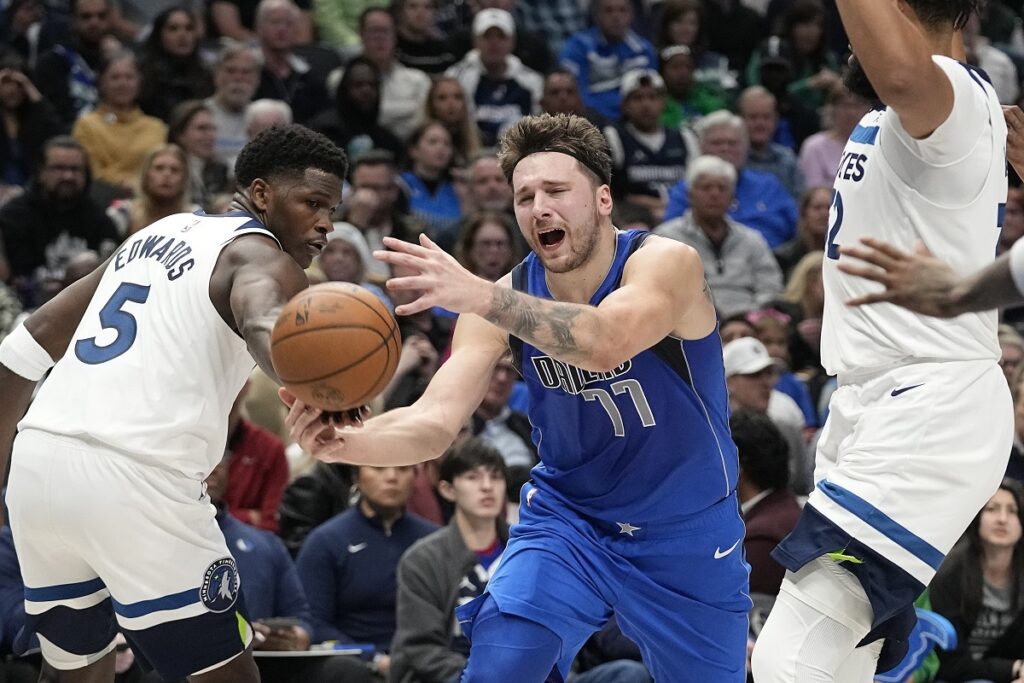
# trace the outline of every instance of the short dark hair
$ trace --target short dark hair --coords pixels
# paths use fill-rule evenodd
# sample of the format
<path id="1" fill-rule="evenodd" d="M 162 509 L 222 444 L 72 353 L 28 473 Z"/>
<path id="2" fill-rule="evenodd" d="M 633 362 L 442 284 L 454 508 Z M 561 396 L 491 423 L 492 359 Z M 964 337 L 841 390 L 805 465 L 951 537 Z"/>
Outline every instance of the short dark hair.
<path id="1" fill-rule="evenodd" d="M 394 169 L 397 169 L 397 160 L 392 152 L 383 149 L 373 148 L 357 156 L 352 160 L 350 172 L 353 175 L 359 167 L 368 166 L 380 166 L 385 165 L 390 166 Z"/>
<path id="2" fill-rule="evenodd" d="M 767 415 L 746 410 L 739 410 L 731 416 L 730 423 L 733 439 L 737 446 L 739 463 L 744 474 L 761 490 L 776 489 L 784 489 L 789 483 L 789 448 L 779 429 Z"/>
<path id="3" fill-rule="evenodd" d="M 358 31 L 360 32 L 364 30 L 366 21 L 370 14 L 379 12 L 391 19 L 393 26 L 394 24 L 394 17 L 391 11 L 385 6 L 371 6 L 363 10 L 358 17 Z"/>
<path id="4" fill-rule="evenodd" d="M 347 173 L 348 161 L 344 151 L 325 136 L 298 124 L 272 126 L 258 135 L 241 150 L 235 165 L 235 176 L 240 187 L 247 187 L 257 178 L 269 179 L 287 176 L 300 176 L 308 169 L 317 169 L 344 179 Z"/>
<path id="5" fill-rule="evenodd" d="M 558 152 L 575 158 L 585 172 L 593 176 L 598 184 L 609 184 L 611 179 L 612 160 L 607 140 L 598 128 L 583 117 L 563 114 L 523 117 L 508 130 L 501 140 L 499 156 L 503 172 L 510 183 L 516 165 L 523 159 L 535 153 L 548 152 Z"/>
<path id="6" fill-rule="evenodd" d="M 508 476 L 506 463 L 498 450 L 480 438 L 471 437 L 450 447 L 441 458 L 439 469 L 439 480 L 452 483 L 456 477 L 482 466 L 492 470 L 507 480 Z"/>
<path id="7" fill-rule="evenodd" d="M 938 28 L 951 23 L 954 30 L 962 29 L 966 24 L 972 15 L 978 13 L 982 6 L 983 0 L 907 0 L 908 4 L 912 7 L 918 18 L 927 28 Z"/>
<path id="8" fill-rule="evenodd" d="M 42 171 L 47 161 L 49 151 L 53 149 L 67 149 L 74 150 L 80 153 L 85 163 L 85 167 L 87 179 L 91 179 L 88 152 L 78 140 L 69 135 L 57 135 L 46 140 L 40 148 L 37 160 L 36 171 L 37 174 Z"/>

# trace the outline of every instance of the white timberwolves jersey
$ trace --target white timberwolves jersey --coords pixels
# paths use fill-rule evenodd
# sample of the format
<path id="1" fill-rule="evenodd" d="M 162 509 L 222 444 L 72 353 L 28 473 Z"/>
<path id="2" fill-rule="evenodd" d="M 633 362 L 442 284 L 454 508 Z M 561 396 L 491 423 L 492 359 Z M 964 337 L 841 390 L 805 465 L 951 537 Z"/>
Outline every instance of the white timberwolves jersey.
<path id="1" fill-rule="evenodd" d="M 247 233 L 271 234 L 253 217 L 240 212 L 221 216 L 178 214 L 161 220 L 130 237 L 112 257 L 66 352 L 50 373 L 19 427 L 82 440 L 86 445 L 114 451 L 145 464 L 173 470 L 191 478 L 203 479 L 221 459 L 225 449 L 228 412 L 255 364 L 244 342 L 222 319 L 209 297 L 210 279 L 221 250 L 234 239 Z"/>
<path id="2" fill-rule="evenodd" d="M 861 237 L 875 237 L 910 252 L 919 240 L 962 275 L 976 271 L 994 260 L 1007 190 L 1005 151 L 1007 130 L 996 94 L 978 72 L 944 56 L 932 57 L 951 81 L 955 98 L 952 113 L 926 140 L 915 140 L 902 127 L 894 110 L 869 111 L 848 140 L 835 181 L 823 271 L 825 300 L 821 347 L 823 365 L 830 374 L 898 365 L 911 360 L 952 360 L 999 359 L 995 312 L 968 314 L 947 320 L 921 316 L 890 304 L 848 307 L 845 301 L 878 290 L 880 285 L 838 271 L 839 245 L 859 245 Z"/>

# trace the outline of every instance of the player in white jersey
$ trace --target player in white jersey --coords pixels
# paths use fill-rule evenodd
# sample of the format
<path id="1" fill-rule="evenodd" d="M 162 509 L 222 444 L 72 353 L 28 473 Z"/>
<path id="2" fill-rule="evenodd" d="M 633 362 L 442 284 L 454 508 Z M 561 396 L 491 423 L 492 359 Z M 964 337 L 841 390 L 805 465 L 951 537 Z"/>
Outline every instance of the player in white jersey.
<path id="1" fill-rule="evenodd" d="M 217 216 L 178 214 L 161 220 L 128 238 L 106 263 L 36 311 L 0 345 L 0 448 L 5 455 L 15 433 L 7 502 L 25 585 L 26 634 L 37 633 L 46 662 L 58 682 L 105 682 L 114 680 L 114 635 L 122 631 L 139 659 L 168 681 L 186 677 L 204 683 L 259 681 L 250 650 L 252 631 L 245 616 L 238 575 L 202 483 L 224 453 L 229 409 L 256 362 L 273 378 L 268 341 L 279 308 L 308 284 L 303 270 L 325 244 L 348 164 L 343 152 L 324 137 L 297 125 L 269 129 L 245 146 L 235 166 L 239 186 L 230 213 Z M 25 414 L 34 385 L 52 365 L 51 373 Z"/>
<path id="2" fill-rule="evenodd" d="M 837 0 L 854 53 L 848 85 L 858 94 L 885 104 L 864 117 L 848 141 L 836 176 L 824 266 L 825 308 L 821 345 L 824 368 L 839 379 L 818 449 L 814 488 L 796 527 L 772 555 L 790 571 L 753 653 L 753 674 L 758 683 L 829 681 L 868 682 L 900 661 L 915 618 L 911 603 L 924 590 L 948 551 L 999 484 L 1009 456 L 1013 427 L 1011 401 L 998 361 L 995 314 L 981 312 L 941 321 L 892 306 L 850 308 L 845 301 L 866 294 L 876 285 L 838 270 L 839 248 L 871 235 L 907 248 L 919 240 L 959 268 L 973 271 L 993 261 L 1007 188 L 1005 160 L 1006 128 L 996 95 L 982 72 L 952 59 L 955 34 L 975 9 L 975 0 Z"/>

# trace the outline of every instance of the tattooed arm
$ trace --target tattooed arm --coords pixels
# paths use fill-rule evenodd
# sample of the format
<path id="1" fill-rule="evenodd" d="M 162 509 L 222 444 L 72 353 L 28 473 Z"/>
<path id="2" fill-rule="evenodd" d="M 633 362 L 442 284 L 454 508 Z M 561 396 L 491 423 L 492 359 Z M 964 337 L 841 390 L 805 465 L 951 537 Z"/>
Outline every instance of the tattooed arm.
<path id="1" fill-rule="evenodd" d="M 584 369 L 606 372 L 670 335 L 686 338 L 703 338 L 715 328 L 716 318 L 699 257 L 692 248 L 671 240 L 652 237 L 627 262 L 620 287 L 595 306 L 546 300 L 512 290 L 508 276 L 491 287 L 490 303 L 477 313 L 488 321 L 555 357 Z"/>

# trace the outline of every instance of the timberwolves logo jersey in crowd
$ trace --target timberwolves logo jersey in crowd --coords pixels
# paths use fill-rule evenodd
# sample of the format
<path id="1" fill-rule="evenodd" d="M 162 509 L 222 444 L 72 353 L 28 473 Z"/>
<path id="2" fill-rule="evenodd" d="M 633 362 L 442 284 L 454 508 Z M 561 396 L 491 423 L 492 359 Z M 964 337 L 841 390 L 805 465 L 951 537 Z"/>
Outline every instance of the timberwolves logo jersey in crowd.
<path id="1" fill-rule="evenodd" d="M 737 458 L 728 427 L 728 402 L 719 334 L 716 330 L 701 340 L 684 340 L 668 337 L 608 372 L 590 372 L 556 360 L 522 340 L 510 337 L 513 359 L 529 389 L 529 415 L 541 461 L 532 472 L 537 488 L 548 491 L 579 512 L 599 519 L 662 520 L 699 512 L 731 494 L 736 485 Z M 618 287 L 627 260 L 649 235 L 641 231 L 616 232 L 616 253 L 608 273 L 589 303 L 596 306 Z M 541 261 L 532 252 L 512 273 L 514 289 L 552 300 Z"/>

